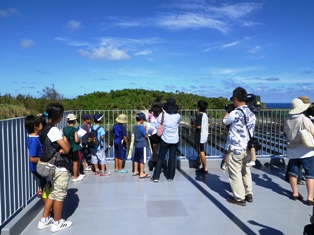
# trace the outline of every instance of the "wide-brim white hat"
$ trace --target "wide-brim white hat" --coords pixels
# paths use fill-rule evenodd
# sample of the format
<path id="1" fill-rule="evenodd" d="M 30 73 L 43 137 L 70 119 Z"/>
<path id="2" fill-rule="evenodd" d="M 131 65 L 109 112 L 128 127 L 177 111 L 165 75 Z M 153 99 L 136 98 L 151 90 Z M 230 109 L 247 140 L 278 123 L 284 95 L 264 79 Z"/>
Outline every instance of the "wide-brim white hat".
<path id="1" fill-rule="evenodd" d="M 297 98 L 296 98 L 292 100 L 290 104 L 291 104 L 291 108 L 292 108 L 289 113 L 290 114 L 298 114 L 303 112 L 308 109 L 308 108 L 311 104 L 312 103 L 304 104 L 301 99 Z"/>

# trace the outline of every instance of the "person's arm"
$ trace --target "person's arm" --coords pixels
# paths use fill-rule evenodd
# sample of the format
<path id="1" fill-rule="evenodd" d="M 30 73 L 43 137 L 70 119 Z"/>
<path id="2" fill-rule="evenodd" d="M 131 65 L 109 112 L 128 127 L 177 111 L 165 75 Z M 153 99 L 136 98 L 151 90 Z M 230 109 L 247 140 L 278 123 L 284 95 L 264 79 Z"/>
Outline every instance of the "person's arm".
<path id="1" fill-rule="evenodd" d="M 67 138 L 61 134 L 59 129 L 56 127 L 52 127 L 48 133 L 47 135 L 51 142 L 57 142 L 61 149 L 58 151 L 62 154 L 66 154 L 68 153 L 70 149 L 70 145 Z"/>
<path id="2" fill-rule="evenodd" d="M 41 160 L 40 159 L 39 157 L 31 157 L 30 155 L 29 160 L 29 161 L 33 163 L 37 163 Z"/>
<path id="3" fill-rule="evenodd" d="M 78 137 L 78 133 L 77 130 L 74 134 L 75 143 L 80 143 L 80 138 Z"/>
<path id="4" fill-rule="evenodd" d="M 67 136 L 63 136 L 63 138 L 59 140 L 57 140 L 57 142 L 61 149 L 58 151 L 62 154 L 67 154 L 69 152 L 70 148 L 71 148 L 67 138 L 65 137 Z"/>

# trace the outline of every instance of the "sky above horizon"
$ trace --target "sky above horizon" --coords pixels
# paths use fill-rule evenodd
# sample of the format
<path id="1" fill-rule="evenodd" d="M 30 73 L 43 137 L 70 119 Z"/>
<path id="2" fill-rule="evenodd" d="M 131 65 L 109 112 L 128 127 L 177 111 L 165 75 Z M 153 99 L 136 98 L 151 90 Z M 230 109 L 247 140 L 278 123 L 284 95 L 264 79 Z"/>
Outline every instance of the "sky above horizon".
<path id="1" fill-rule="evenodd" d="M 263 0 L 242 1 L 234 0 L 141 0 L 134 1 L 122 0 L 53 0 L 40 1 L 0 0 L 0 78 L 1 82 L 0 95 L 10 94 L 14 96 L 21 94 L 39 97 L 43 88 L 54 86 L 56 90 L 66 98 L 73 98 L 98 91 L 110 92 L 111 90 L 132 89 L 140 89 L 190 93 L 208 97 L 230 97 L 234 88 L 242 86 L 250 93 L 261 96 L 261 101 L 268 103 L 286 103 L 299 96 L 307 94 L 314 103 L 314 13 L 314 0 Z"/>

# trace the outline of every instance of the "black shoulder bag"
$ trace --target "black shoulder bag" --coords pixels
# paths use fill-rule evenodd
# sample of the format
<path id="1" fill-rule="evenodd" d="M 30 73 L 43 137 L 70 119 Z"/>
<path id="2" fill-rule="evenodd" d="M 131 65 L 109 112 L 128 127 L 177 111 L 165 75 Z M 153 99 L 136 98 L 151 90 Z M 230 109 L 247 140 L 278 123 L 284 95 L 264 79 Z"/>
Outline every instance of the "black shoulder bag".
<path id="1" fill-rule="evenodd" d="M 246 125 L 249 136 L 250 140 L 249 138 L 247 149 L 250 150 L 253 148 L 255 148 L 255 152 L 256 151 L 260 150 L 262 146 L 261 145 L 258 141 L 259 140 L 255 137 L 251 137 L 251 135 L 248 128 L 247 124 L 246 117 L 242 109 L 238 108 L 240 109 L 236 109 L 242 112 L 244 116 L 245 125 Z"/>

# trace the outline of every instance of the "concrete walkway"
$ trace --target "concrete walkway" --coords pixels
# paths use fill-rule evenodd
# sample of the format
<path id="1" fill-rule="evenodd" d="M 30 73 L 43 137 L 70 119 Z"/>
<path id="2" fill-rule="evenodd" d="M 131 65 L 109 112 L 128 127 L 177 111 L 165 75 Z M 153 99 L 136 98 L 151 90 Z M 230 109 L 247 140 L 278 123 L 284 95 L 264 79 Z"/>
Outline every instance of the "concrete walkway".
<path id="1" fill-rule="evenodd" d="M 174 181 L 170 183 L 162 175 L 158 184 L 146 179 L 141 179 L 131 174 L 131 162 L 127 162 L 126 167 L 130 172 L 123 174 L 113 172 L 113 164 L 109 162 L 108 167 L 111 171 L 111 176 L 107 177 L 95 176 L 92 172 L 88 172 L 84 180 L 80 182 L 71 183 L 64 206 L 63 218 L 73 221 L 73 226 L 56 234 L 86 234 L 137 235 L 141 234 L 152 235 L 162 234 L 199 235 L 205 234 L 224 235 L 262 234 L 273 235 L 295 235 L 302 234 L 304 225 L 308 224 L 312 208 L 299 201 L 293 201 L 288 198 L 291 193 L 290 185 L 284 179 L 285 165 L 272 165 L 282 161 L 260 159 L 261 166 L 252 168 L 254 199 L 253 203 L 247 203 L 245 207 L 229 204 L 225 199 L 231 195 L 231 190 L 228 180 L 228 173 L 220 170 L 220 160 L 208 160 L 210 168 L 208 174 L 196 174 L 194 168 L 189 168 L 187 162 L 180 161 L 181 167 L 177 171 Z M 38 235 L 51 234 L 50 229 L 38 230 L 36 225 L 41 217 L 41 211 L 24 230 L 21 234 L 28 235 Z M 299 185 L 300 193 L 306 197 L 306 189 L 304 185 Z"/>

